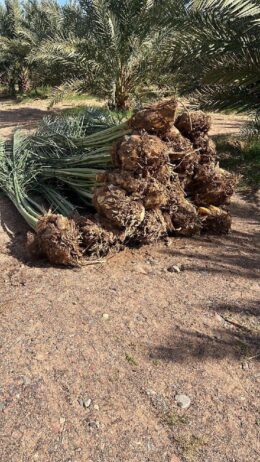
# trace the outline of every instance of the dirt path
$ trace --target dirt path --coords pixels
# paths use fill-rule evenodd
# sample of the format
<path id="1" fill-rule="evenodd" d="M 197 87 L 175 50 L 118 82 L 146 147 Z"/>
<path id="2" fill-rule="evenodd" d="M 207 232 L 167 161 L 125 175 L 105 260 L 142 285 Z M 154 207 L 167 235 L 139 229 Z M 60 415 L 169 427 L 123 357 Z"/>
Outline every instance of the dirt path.
<path id="1" fill-rule="evenodd" d="M 95 99 L 88 99 L 84 100 L 76 101 L 64 101 L 57 104 L 53 110 L 48 110 L 49 100 L 35 100 L 31 102 L 26 102 L 17 104 L 13 100 L 7 99 L 0 99 L 0 136 L 5 137 L 9 137 L 13 131 L 18 127 L 24 129 L 31 129 L 36 127 L 38 122 L 45 116 L 53 113 L 57 114 L 61 113 L 65 109 L 67 109 L 82 106 L 101 105 L 101 102 Z"/>
<path id="2" fill-rule="evenodd" d="M 0 230 L 0 355 L 0 462 L 255 462 L 259 460 L 258 434 L 260 422 L 258 393 L 260 376 L 259 315 L 259 276 L 260 272 L 259 207 L 237 196 L 233 202 L 234 225 L 232 235 L 225 237 L 200 237 L 192 239 L 171 239 L 169 243 L 121 253 L 100 267 L 85 267 L 80 270 L 53 268 L 43 263 L 36 265 L 31 262 L 24 246 L 26 226 L 6 199 L 0 198 L 1 225 Z M 183 410 L 178 407 L 175 398 L 177 394 L 186 394 L 191 400 L 190 408 Z M 172 273 L 166 269 L 177 264 L 181 269 L 181 273 Z"/>
<path id="3" fill-rule="evenodd" d="M 32 102 L 28 102 L 17 104 L 13 100 L 5 99 L 7 100 L 0 99 L 0 136 L 8 137 L 17 126 L 21 128 L 34 128 L 43 117 L 54 112 L 58 114 L 63 110 L 77 106 L 103 105 L 99 100 L 87 98 L 89 99 L 78 101 L 65 101 L 58 103 L 52 111 L 48 110 L 49 100 L 36 100 Z M 213 122 L 213 128 L 211 134 L 220 134 L 239 133 L 240 129 L 247 118 L 243 116 L 224 116 L 221 114 L 212 114 Z"/>

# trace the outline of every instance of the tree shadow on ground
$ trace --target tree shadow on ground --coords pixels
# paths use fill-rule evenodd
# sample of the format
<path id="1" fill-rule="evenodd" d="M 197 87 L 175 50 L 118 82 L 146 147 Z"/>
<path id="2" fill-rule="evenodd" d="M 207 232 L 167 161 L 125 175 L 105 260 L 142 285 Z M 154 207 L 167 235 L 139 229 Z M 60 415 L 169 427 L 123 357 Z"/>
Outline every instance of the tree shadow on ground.
<path id="1" fill-rule="evenodd" d="M 203 236 L 197 236 L 189 240 L 185 240 L 186 244 L 185 251 L 179 250 L 177 246 L 172 251 L 163 248 L 162 253 L 172 253 L 173 257 L 184 257 L 189 258 L 190 262 L 184 263 L 185 272 L 197 272 L 204 273 L 208 275 L 217 274 L 224 274 L 244 277 L 250 279 L 258 279 L 260 268 L 260 217 L 254 207 L 249 204 L 241 205 L 238 203 L 232 203 L 232 214 L 242 221 L 245 220 L 248 224 L 253 226 L 253 229 L 248 232 L 233 230 L 229 235 L 211 236 L 207 235 Z"/>
<path id="2" fill-rule="evenodd" d="M 36 260 L 32 258 L 27 248 L 26 242 L 27 240 L 27 234 L 30 230 L 30 228 L 19 214 L 12 203 L 6 197 L 0 197 L 0 233 L 2 228 L 3 232 L 8 236 L 7 242 L 5 242 L 4 246 L 13 257 L 20 261 L 27 266 L 32 267 L 52 267 L 49 263 L 44 260 Z M 0 245 L 2 244 L 0 240 Z"/>
<path id="3" fill-rule="evenodd" d="M 25 108 L 21 108 L 5 110 L 0 110 L 0 128 L 5 128 L 10 127 L 21 126 L 24 128 L 28 127 L 33 128 L 38 122 L 40 120 L 46 115 L 50 114 L 50 112 L 46 110 L 27 107 Z"/>
<path id="4" fill-rule="evenodd" d="M 20 107 L 1 110 L 0 107 L 0 130 L 5 138 L 10 137 L 15 129 L 19 129 L 28 131 L 36 129 L 40 121 L 46 116 L 71 115 L 77 114 L 77 113 L 84 109 L 85 105 L 72 106 L 68 105 L 68 107 L 54 108 L 50 110 L 31 107 Z M 92 107 L 96 105 L 92 105 Z"/>
<path id="5" fill-rule="evenodd" d="M 6 246 L 11 255 L 15 256 L 19 260 L 26 264 L 29 260 L 29 255 L 25 245 L 27 232 L 29 231 L 29 228 L 23 219 L 19 214 L 9 199 L 2 197 L 0 200 L 0 224 L 2 229 L 8 236 L 8 241 Z"/>
<path id="6" fill-rule="evenodd" d="M 192 358 L 198 360 L 211 359 L 222 359 L 226 357 L 230 357 L 239 360 L 260 360 L 260 335 L 257 330 L 248 327 L 244 324 L 230 320 L 229 315 L 238 312 L 238 307 L 231 304 L 222 304 L 218 306 L 214 306 L 214 312 L 221 313 L 220 318 L 217 322 L 221 322 L 221 327 L 211 329 L 210 333 L 202 332 L 198 330 L 186 330 L 177 326 L 174 327 L 174 332 L 165 345 L 158 345 L 150 349 L 149 354 L 150 358 L 163 361 L 181 363 L 186 362 Z M 247 317 L 253 310 L 253 317 L 258 318 L 260 306 L 257 302 L 253 302 L 249 305 L 241 308 L 240 312 L 247 313 Z M 225 314 L 222 319 L 223 310 Z M 257 323 L 257 319 L 255 319 L 255 324 Z"/>

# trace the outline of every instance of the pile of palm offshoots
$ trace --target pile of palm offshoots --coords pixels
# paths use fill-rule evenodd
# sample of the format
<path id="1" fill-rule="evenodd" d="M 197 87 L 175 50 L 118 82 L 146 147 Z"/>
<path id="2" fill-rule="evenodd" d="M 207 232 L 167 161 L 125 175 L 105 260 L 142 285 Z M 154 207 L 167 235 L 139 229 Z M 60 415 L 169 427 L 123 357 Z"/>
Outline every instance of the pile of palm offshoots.
<path id="1" fill-rule="evenodd" d="M 87 256 L 90 260 L 106 256 L 110 250 L 118 250 L 126 246 L 149 244 L 169 235 L 188 236 L 203 232 L 217 234 L 228 233 L 231 226 L 231 217 L 227 207 L 236 183 L 234 176 L 218 167 L 215 145 L 208 135 L 210 127 L 210 117 L 200 111 L 178 113 L 176 100 L 169 100 L 138 111 L 127 122 L 121 122 L 111 117 L 96 117 L 90 114 L 80 119 L 46 119 L 33 134 L 25 136 L 16 131 L 11 142 L 0 142 L 0 187 L 10 199 L 33 230 L 28 236 L 28 248 L 34 256 L 47 258 L 53 264 L 71 265 L 80 264 Z"/>

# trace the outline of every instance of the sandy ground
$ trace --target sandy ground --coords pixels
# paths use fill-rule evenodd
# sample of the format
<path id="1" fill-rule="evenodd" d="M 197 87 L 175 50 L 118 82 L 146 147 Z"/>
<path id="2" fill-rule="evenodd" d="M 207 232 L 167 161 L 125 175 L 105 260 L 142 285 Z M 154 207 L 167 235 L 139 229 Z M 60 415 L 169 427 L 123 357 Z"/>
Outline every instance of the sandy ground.
<path id="1" fill-rule="evenodd" d="M 43 117 L 51 113 L 60 114 L 65 109 L 81 106 L 102 105 L 102 102 L 95 99 L 92 100 L 88 98 L 89 99 L 78 101 L 64 101 L 57 104 L 51 112 L 48 109 L 49 100 L 36 100 L 32 102 L 28 102 L 17 104 L 13 100 L 5 99 L 0 99 L 0 136 L 7 137 L 18 127 L 28 129 L 34 128 Z M 220 134 L 239 133 L 240 129 L 247 118 L 243 116 L 224 116 L 221 114 L 211 114 L 214 122 L 213 127 L 212 134 Z"/>
<path id="2" fill-rule="evenodd" d="M 4 137 L 8 137 L 17 127 L 23 129 L 31 129 L 36 127 L 38 122 L 45 116 L 52 114 L 60 114 L 65 109 L 83 106 L 100 106 L 103 104 L 96 99 L 89 99 L 77 101 L 64 101 L 57 104 L 55 106 L 52 110 L 48 110 L 49 100 L 36 100 L 29 102 L 19 103 L 19 104 L 12 100 L 8 99 L 0 99 L 0 136 Z"/>
<path id="3" fill-rule="evenodd" d="M 53 268 L 44 262 L 32 262 L 24 246 L 27 227 L 8 201 L 1 197 L 0 258 L 1 269 L 0 282 L 0 462 L 255 462 L 259 460 L 259 383 L 260 379 L 259 308 L 260 241 L 259 236 L 259 200 L 246 200 L 237 195 L 231 204 L 234 216 L 233 233 L 225 237 L 198 237 L 191 239 L 174 239 L 137 250 L 127 250 L 111 258 L 104 265 L 74 269 Z M 178 407 L 175 397 L 185 393 L 191 400 L 191 406 L 185 410 Z M 174 264 L 182 270 L 178 273 L 167 271 Z M 221 119 L 221 127 L 231 123 L 230 119 Z"/>

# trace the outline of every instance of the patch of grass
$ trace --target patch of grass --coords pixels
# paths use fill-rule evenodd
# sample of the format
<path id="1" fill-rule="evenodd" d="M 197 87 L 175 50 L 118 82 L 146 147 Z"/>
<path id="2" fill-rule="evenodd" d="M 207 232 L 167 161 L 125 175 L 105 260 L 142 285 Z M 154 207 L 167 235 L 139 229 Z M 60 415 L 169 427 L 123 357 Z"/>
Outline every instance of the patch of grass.
<path id="1" fill-rule="evenodd" d="M 43 87 L 38 87 L 29 91 L 23 95 L 21 95 L 17 96 L 17 101 L 20 102 L 28 102 L 32 101 L 36 99 L 46 100 L 47 99 L 51 96 L 52 92 L 52 88 L 49 86 L 41 86 Z"/>
<path id="2" fill-rule="evenodd" d="M 188 416 L 178 414 L 177 411 L 174 410 L 168 413 L 167 413 L 164 419 L 165 423 L 170 427 L 176 427 L 180 425 L 184 425 L 188 424 L 189 421 Z"/>
<path id="3" fill-rule="evenodd" d="M 258 189 L 260 186 L 260 138 L 258 137 L 234 141 L 222 136 L 223 137 L 216 137 L 215 140 L 217 145 L 217 149 L 221 159 L 221 166 L 226 169 L 235 173 L 241 175 L 240 186 L 241 188 L 249 187 L 253 189 Z"/>
<path id="4" fill-rule="evenodd" d="M 177 439 L 178 448 L 181 452 L 187 461 L 192 462 L 195 458 L 200 450 L 207 444 L 208 440 L 205 436 L 197 436 L 193 434 L 190 435 L 182 434 Z"/>
<path id="5" fill-rule="evenodd" d="M 63 99 L 66 101 L 86 101 L 90 100 L 91 101 L 95 100 L 99 101 L 99 98 L 95 96 L 84 93 L 67 93 L 69 94 L 65 94 Z"/>
<path id="6" fill-rule="evenodd" d="M 132 366 L 136 366 L 139 364 L 136 361 L 134 357 L 126 353 L 125 356 L 126 359 L 128 363 Z"/>

